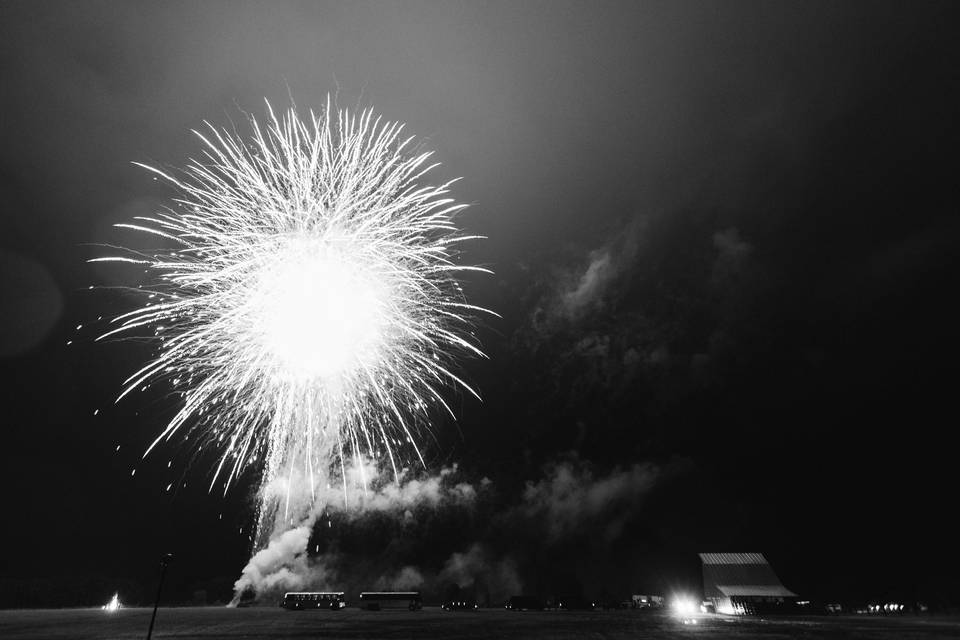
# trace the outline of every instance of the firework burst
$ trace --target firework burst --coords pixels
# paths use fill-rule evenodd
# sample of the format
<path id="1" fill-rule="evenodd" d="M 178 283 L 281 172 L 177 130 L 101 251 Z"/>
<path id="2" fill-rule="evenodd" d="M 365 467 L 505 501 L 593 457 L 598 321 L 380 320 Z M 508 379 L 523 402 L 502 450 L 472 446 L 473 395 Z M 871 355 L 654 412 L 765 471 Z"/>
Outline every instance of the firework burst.
<path id="1" fill-rule="evenodd" d="M 318 475 L 341 471 L 354 458 L 362 470 L 361 457 L 388 460 L 396 476 L 405 450 L 422 459 L 418 442 L 435 406 L 450 411 L 443 394 L 451 386 L 476 394 L 454 371 L 459 355 L 481 355 L 472 333 L 472 317 L 484 310 L 466 303 L 458 279 L 462 272 L 485 270 L 455 263 L 459 244 L 476 236 L 459 235 L 453 219 L 465 206 L 449 197 L 450 182 L 432 187 L 421 182 L 431 168 L 429 152 L 414 151 L 413 137 L 401 137 L 403 125 L 384 122 L 370 110 L 355 114 L 332 108 L 329 99 L 324 110 L 301 120 L 294 108 L 277 117 L 269 106 L 265 125 L 250 117 L 251 136 L 247 140 L 211 125 L 197 134 L 204 144 L 204 156 L 177 173 L 140 165 L 174 185 L 179 195 L 170 209 L 117 226 L 162 237 L 171 249 L 147 254 L 132 251 L 95 261 L 136 262 L 156 276 L 144 305 L 112 320 L 117 326 L 100 337 L 145 333 L 158 339 L 157 357 L 127 379 L 121 397 L 146 385 L 167 380 L 182 397 L 182 407 L 145 453 L 179 433 L 188 432 L 196 446 L 220 452 L 210 488 L 221 478 L 225 490 L 253 461 L 263 461 L 263 485 L 285 477 L 289 488 L 298 478 L 314 492 Z"/>

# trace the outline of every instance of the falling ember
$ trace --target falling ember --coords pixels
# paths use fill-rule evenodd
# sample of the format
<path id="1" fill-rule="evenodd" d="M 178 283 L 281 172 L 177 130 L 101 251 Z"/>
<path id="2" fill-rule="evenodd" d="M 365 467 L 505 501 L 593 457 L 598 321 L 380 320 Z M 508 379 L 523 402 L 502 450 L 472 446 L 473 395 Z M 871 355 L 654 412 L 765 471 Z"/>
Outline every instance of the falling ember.
<path id="1" fill-rule="evenodd" d="M 112 599 L 107 603 L 101 607 L 103 611 L 112 612 L 116 612 L 121 608 L 121 604 L 117 593 L 116 592 Z"/>

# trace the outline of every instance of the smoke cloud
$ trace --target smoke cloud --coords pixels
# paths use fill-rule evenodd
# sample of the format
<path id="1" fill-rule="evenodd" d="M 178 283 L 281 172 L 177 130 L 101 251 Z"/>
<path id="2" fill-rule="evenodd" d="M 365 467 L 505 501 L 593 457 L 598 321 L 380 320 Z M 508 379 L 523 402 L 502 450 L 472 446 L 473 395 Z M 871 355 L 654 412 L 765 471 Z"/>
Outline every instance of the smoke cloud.
<path id="1" fill-rule="evenodd" d="M 448 558 L 438 576 L 439 582 L 448 588 L 454 584 L 460 591 L 472 592 L 477 601 L 486 605 L 506 600 L 512 595 L 522 593 L 522 583 L 515 560 L 509 555 L 499 556 L 483 543 L 475 543 L 463 551 L 454 553 Z"/>
<path id="2" fill-rule="evenodd" d="M 477 495 L 477 487 L 459 479 L 457 465 L 446 467 L 434 476 L 415 477 L 406 468 L 395 478 L 371 460 L 360 460 L 346 468 L 341 486 L 336 486 L 324 476 L 318 476 L 310 493 L 308 480 L 296 474 L 278 479 L 262 488 L 263 494 L 272 498 L 271 503 L 282 504 L 285 491 L 296 506 L 282 517 L 277 514 L 274 532 L 263 548 L 254 554 L 235 583 L 233 606 L 247 592 L 253 592 L 258 597 L 287 590 L 332 588 L 341 576 L 340 567 L 349 560 L 335 545 L 321 553 L 319 543 L 311 555 L 309 546 L 317 527 L 332 528 L 334 518 L 344 527 L 362 527 L 366 521 L 379 516 L 410 525 L 416 524 L 417 513 L 429 513 L 444 507 L 470 507 Z M 367 579 L 377 588 L 410 589 L 419 587 L 426 579 L 415 566 L 404 566 L 396 572 Z M 292 528 L 284 529 L 283 521 L 291 522 Z M 351 562 L 355 574 L 357 565 Z M 305 503 L 311 507 L 305 512 Z"/>
<path id="3" fill-rule="evenodd" d="M 572 265 L 549 277 L 543 294 L 534 306 L 532 317 L 535 330 L 554 332 L 568 325 L 578 323 L 591 314 L 607 308 L 615 301 L 617 285 L 630 271 L 640 251 L 649 220 L 646 216 L 638 216 L 613 237 L 599 247 L 588 252 L 585 262 L 581 257 Z"/>
<path id="4" fill-rule="evenodd" d="M 605 540 L 612 541 L 619 537 L 625 523 L 640 507 L 642 498 L 652 489 L 658 476 L 658 469 L 647 465 L 637 465 L 625 470 L 618 469 L 596 479 L 590 467 L 572 460 L 551 465 L 545 477 L 536 483 L 528 482 L 523 494 L 522 512 L 527 518 L 541 522 L 551 540 L 562 540 L 585 530 L 596 532 L 598 524 Z"/>
<path id="5" fill-rule="evenodd" d="M 593 465 L 574 456 L 569 456 L 543 467 L 539 478 L 526 482 L 521 490 L 490 504 L 477 503 L 491 510 L 477 516 L 487 524 L 473 539 L 449 555 L 437 575 L 436 589 L 458 594 L 465 599 L 473 597 L 480 603 L 500 603 L 511 595 L 529 592 L 545 594 L 563 592 L 568 595 L 578 596 L 588 587 L 596 592 L 603 587 L 602 565 L 614 557 L 622 564 L 627 556 L 618 554 L 617 550 L 629 545 L 630 529 L 640 522 L 645 499 L 672 470 L 642 464 L 600 472 Z M 619 573 L 629 575 L 621 565 Z"/>
<path id="6" fill-rule="evenodd" d="M 580 590 L 569 585 L 593 584 L 598 560 L 629 538 L 630 527 L 637 524 L 647 496 L 665 476 L 660 467 L 641 464 L 602 470 L 570 453 L 540 469 L 536 477 L 514 488 L 494 486 L 487 478 L 471 482 L 455 464 L 434 474 L 415 476 L 404 470 L 398 478 L 368 461 L 346 469 L 346 486 L 317 488 L 317 507 L 294 527 L 273 536 L 250 560 L 235 585 L 235 603 L 247 591 L 262 599 L 279 596 L 285 590 L 422 590 L 431 597 L 473 599 L 482 604 L 498 604 L 512 595 L 554 584 L 566 585 L 566 594 Z"/>
<path id="7" fill-rule="evenodd" d="M 436 508 L 444 504 L 470 504 L 475 498 L 478 490 L 468 482 L 455 482 L 458 470 L 457 464 L 444 468 L 436 475 L 423 478 L 411 476 L 409 470 L 403 470 L 396 481 L 392 481 L 387 473 L 371 461 L 365 461 L 360 465 L 348 468 L 347 473 L 348 478 L 346 496 L 339 501 L 351 513 L 403 511 L 420 506 Z M 334 504 L 337 498 L 328 494 L 328 503 Z"/>
<path id="8" fill-rule="evenodd" d="M 308 573 L 306 550 L 311 534 L 311 525 L 305 524 L 285 532 L 270 540 L 267 547 L 254 554 L 242 571 L 241 576 L 234 585 L 235 597 L 231 604 L 235 605 L 243 593 L 250 590 L 260 593 L 278 588 L 297 589 L 301 588 Z"/>
<path id="9" fill-rule="evenodd" d="M 588 265 L 572 289 L 562 293 L 561 298 L 562 305 L 567 314 L 574 317 L 597 302 L 605 289 L 616 273 L 615 265 L 609 249 L 605 248 L 597 251 L 591 252 Z"/>
<path id="10" fill-rule="evenodd" d="M 375 586 L 376 590 L 412 590 L 419 589 L 424 583 L 424 577 L 418 568 L 411 566 L 405 566 L 392 576 L 384 576 L 376 581 Z"/>

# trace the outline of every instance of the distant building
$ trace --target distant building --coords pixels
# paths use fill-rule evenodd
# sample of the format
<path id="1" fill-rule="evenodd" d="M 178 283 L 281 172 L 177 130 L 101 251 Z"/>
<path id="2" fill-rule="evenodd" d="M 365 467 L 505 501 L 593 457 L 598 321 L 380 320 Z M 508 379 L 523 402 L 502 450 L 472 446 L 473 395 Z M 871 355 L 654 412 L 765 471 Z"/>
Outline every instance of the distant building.
<path id="1" fill-rule="evenodd" d="M 761 553 L 700 553 L 703 570 L 704 597 L 711 602 L 718 613 L 735 614 L 746 614 L 786 610 L 796 602 L 797 595 L 783 586 L 770 565 Z"/>

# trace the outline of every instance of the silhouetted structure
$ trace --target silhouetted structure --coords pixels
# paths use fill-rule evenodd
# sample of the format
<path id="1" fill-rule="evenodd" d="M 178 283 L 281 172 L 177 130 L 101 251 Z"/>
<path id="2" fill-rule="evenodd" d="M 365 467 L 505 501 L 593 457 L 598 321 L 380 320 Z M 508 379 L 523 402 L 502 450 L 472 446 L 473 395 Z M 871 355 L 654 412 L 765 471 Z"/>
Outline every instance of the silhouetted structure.
<path id="1" fill-rule="evenodd" d="M 795 603 L 797 595 L 784 587 L 765 558 L 761 553 L 699 553 L 703 568 L 704 597 L 713 603 L 717 613 L 736 614 L 748 614 L 784 610 Z"/>

